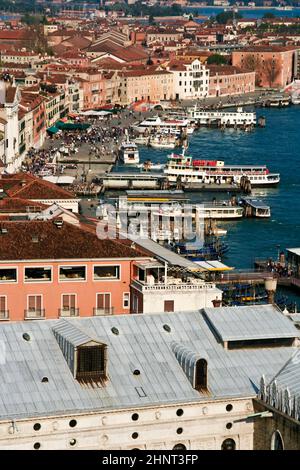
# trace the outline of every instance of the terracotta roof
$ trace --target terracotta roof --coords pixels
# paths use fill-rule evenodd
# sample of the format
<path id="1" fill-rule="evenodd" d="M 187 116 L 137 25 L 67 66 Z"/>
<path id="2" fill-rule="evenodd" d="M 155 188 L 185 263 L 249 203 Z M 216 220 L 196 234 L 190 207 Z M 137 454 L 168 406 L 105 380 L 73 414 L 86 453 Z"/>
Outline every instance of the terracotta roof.
<path id="1" fill-rule="evenodd" d="M 8 196 L 13 198 L 15 197 L 25 199 L 41 199 L 45 200 L 60 199 L 72 199 L 76 197 L 73 194 L 61 188 L 54 184 L 27 174 L 21 173 L 19 174 L 6 176 L 0 180 L 0 186 L 5 188 Z"/>
<path id="2" fill-rule="evenodd" d="M 0 213 L 23 213 L 27 212 L 28 207 L 36 207 L 42 210 L 43 209 L 47 208 L 47 206 L 41 203 L 37 202 L 33 202 L 29 200 L 18 198 L 7 198 L 7 197 L 1 200 L 0 201 Z"/>
<path id="3" fill-rule="evenodd" d="M 96 232 L 96 228 L 87 227 L 83 226 L 79 227 L 64 222 L 61 228 L 57 227 L 53 220 L 49 221 L 22 221 L 0 222 L 0 229 L 6 228 L 8 233 L 0 234 L 0 260 L 7 260 L 52 259 L 84 259 L 113 258 L 135 258 L 147 255 L 139 248 L 135 249 L 131 248 L 131 244 L 126 240 L 102 240 L 97 237 Z"/>
<path id="4" fill-rule="evenodd" d="M 226 65 L 207 65 L 206 67 L 209 69 L 210 73 L 210 77 L 212 77 L 218 75 L 230 75 L 246 73 L 256 73 L 248 70 L 244 70 L 234 66 Z"/>
<path id="5" fill-rule="evenodd" d="M 7 103 L 13 103 L 15 99 L 15 94 L 16 96 L 17 89 L 16 87 L 8 86 L 6 89 L 6 95 L 5 99 Z"/>

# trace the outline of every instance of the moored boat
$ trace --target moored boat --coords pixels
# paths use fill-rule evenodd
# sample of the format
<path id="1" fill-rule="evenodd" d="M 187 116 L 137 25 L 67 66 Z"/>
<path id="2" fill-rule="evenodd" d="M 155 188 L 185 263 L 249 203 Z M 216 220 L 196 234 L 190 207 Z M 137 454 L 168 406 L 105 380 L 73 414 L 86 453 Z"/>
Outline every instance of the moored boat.
<path id="1" fill-rule="evenodd" d="M 174 183 L 199 185 L 204 184 L 215 184 L 219 185 L 226 184 L 239 185 L 246 177 L 253 187 L 267 187 L 277 185 L 280 181 L 280 175 L 277 173 L 271 173 L 265 165 L 225 165 L 223 161 L 202 160 L 194 159 L 190 156 L 185 155 L 184 149 L 181 155 L 172 154 L 168 156 L 168 162 L 164 169 L 164 173 L 169 181 Z"/>

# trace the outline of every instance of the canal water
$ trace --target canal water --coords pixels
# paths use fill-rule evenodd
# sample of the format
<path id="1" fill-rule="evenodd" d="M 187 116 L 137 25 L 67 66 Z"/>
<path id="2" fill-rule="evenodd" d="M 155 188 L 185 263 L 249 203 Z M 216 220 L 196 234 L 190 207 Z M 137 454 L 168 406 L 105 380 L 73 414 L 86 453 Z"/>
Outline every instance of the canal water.
<path id="1" fill-rule="evenodd" d="M 236 221 L 219 222 L 218 226 L 225 228 L 228 232 L 224 240 L 229 244 L 229 250 L 224 262 L 238 269 L 246 269 L 253 268 L 255 259 L 271 257 L 276 260 L 279 251 L 300 246 L 300 128 L 300 106 L 294 106 L 283 109 L 257 109 L 257 117 L 263 114 L 266 118 L 266 128 L 256 128 L 252 133 L 230 129 L 224 131 L 203 128 L 197 131 L 190 137 L 189 154 L 198 159 L 222 160 L 226 163 L 237 164 L 266 164 L 269 170 L 281 173 L 281 182 L 277 188 L 258 188 L 252 191 L 252 195 L 261 199 L 271 207 L 271 217 L 267 219 L 245 219 Z M 153 163 L 165 163 L 170 152 L 141 147 L 140 152 L 141 163 L 149 158 Z M 196 201 L 208 201 L 215 197 L 219 199 L 229 198 L 229 194 L 223 193 L 191 193 L 191 198 Z M 296 300 L 300 307 L 300 296 L 289 291 L 289 297 Z"/>

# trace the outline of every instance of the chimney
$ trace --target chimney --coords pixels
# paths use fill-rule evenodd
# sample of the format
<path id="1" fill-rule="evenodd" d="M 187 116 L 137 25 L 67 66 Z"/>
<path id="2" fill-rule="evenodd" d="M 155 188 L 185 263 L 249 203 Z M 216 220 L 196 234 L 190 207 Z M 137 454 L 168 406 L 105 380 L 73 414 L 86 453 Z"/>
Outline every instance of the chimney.
<path id="1" fill-rule="evenodd" d="M 221 306 L 222 302 L 222 301 L 220 298 L 219 300 L 217 296 L 216 299 L 212 300 L 212 301 L 214 308 L 217 308 Z"/>

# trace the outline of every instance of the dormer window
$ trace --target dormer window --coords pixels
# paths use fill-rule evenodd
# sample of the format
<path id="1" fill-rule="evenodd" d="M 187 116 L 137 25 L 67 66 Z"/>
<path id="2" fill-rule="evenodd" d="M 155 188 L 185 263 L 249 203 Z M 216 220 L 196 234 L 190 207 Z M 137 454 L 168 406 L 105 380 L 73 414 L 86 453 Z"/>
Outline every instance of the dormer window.
<path id="1" fill-rule="evenodd" d="M 195 372 L 195 387 L 193 387 L 197 390 L 207 390 L 207 361 L 204 359 L 198 359 L 196 363 Z"/>
<path id="2" fill-rule="evenodd" d="M 106 346 L 101 344 L 93 346 L 88 346 L 84 345 L 77 348 L 77 360 L 76 379 L 79 380 L 89 381 L 90 380 L 94 381 L 98 381 L 106 378 Z"/>

